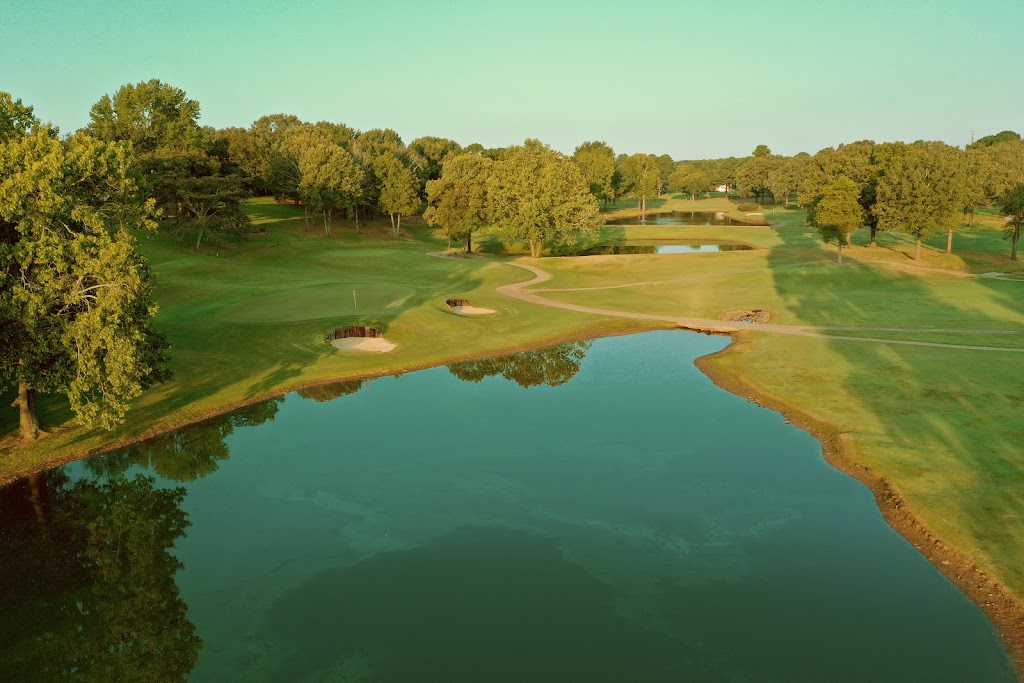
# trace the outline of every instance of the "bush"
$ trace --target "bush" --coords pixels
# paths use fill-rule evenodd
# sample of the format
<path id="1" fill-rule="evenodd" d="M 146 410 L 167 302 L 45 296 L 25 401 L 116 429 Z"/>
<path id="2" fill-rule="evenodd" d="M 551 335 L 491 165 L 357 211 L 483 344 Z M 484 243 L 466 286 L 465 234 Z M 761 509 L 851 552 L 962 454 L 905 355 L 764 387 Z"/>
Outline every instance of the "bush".
<path id="1" fill-rule="evenodd" d="M 747 203 L 743 204 L 739 204 L 737 208 L 740 211 L 756 211 L 762 208 L 759 204 L 753 203 Z"/>

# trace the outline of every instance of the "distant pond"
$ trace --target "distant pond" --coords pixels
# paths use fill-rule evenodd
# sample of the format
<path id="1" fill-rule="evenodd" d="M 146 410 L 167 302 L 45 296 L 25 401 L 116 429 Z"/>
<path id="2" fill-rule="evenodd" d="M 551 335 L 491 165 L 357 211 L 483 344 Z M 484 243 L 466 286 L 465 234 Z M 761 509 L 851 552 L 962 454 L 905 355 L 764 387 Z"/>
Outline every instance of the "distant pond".
<path id="1" fill-rule="evenodd" d="M 753 247 L 743 243 L 726 241 L 704 242 L 673 240 L 622 240 L 603 244 L 577 247 L 562 246 L 555 249 L 552 255 L 561 256 L 579 256 L 633 254 L 667 254 L 706 253 L 749 250 Z"/>
<path id="2" fill-rule="evenodd" d="M 677 330 L 581 342 L 390 377 L 307 389 L 124 449 L 38 474 L 0 490 L 0 670 L 5 680 L 168 681 L 186 677 L 193 681 L 843 681 L 888 680 L 1014 681 L 1011 666 L 984 614 L 884 522 L 867 488 L 826 464 L 817 441 L 776 414 L 718 388 L 693 365 L 694 358 L 723 349 L 729 340 Z"/>
<path id="3" fill-rule="evenodd" d="M 728 216 L 723 212 L 703 212 L 669 211 L 667 212 L 648 212 L 642 219 L 638 216 L 606 220 L 605 225 L 656 225 L 737 226 L 767 225 L 761 216 L 751 216 L 744 220 L 739 220 Z"/>

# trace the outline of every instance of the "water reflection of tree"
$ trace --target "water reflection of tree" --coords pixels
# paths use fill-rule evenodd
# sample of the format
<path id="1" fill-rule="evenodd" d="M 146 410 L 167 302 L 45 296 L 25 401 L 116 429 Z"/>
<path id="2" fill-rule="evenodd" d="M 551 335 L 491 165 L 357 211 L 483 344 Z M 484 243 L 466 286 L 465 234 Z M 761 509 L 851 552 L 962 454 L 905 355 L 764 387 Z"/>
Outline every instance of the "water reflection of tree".
<path id="1" fill-rule="evenodd" d="M 578 341 L 537 350 L 449 365 L 448 368 L 452 375 L 464 381 L 476 383 L 487 377 L 499 375 L 525 388 L 541 385 L 556 386 L 567 383 L 578 373 L 587 350 L 590 346 L 591 341 Z"/>
<path id="2" fill-rule="evenodd" d="M 566 249 L 557 253 L 557 255 L 568 256 L 616 255 L 654 254 L 658 252 L 655 245 L 619 245 L 601 245 L 575 249 Z"/>
<path id="3" fill-rule="evenodd" d="M 115 476 L 122 474 L 132 465 L 151 469 L 162 476 L 175 481 L 192 481 L 205 476 L 217 470 L 221 461 L 229 458 L 229 450 L 225 440 L 239 427 L 257 426 L 275 417 L 282 399 L 278 398 L 253 405 L 184 429 L 163 434 L 138 444 L 86 461 L 86 467 L 96 475 Z"/>
<path id="4" fill-rule="evenodd" d="M 328 402 L 344 396 L 356 393 L 363 387 L 365 380 L 355 380 L 311 387 L 297 391 L 300 397 L 318 402 Z"/>
<path id="5" fill-rule="evenodd" d="M 180 506 L 186 492 L 183 488 L 157 489 L 153 478 L 138 476 L 134 480 L 80 481 L 74 483 L 60 470 L 41 473 L 0 490 L 0 556 L 3 560 L 0 600 L 0 670 L 6 680 L 182 681 L 195 665 L 202 643 L 186 614 L 187 606 L 180 597 L 173 576 L 183 565 L 168 551 L 190 524 Z"/>

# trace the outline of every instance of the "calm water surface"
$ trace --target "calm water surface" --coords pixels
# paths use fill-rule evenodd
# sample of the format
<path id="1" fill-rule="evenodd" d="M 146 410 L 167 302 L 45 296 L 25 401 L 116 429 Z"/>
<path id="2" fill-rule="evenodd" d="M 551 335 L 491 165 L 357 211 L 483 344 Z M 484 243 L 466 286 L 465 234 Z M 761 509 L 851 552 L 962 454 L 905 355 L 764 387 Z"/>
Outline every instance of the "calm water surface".
<path id="1" fill-rule="evenodd" d="M 676 240 L 623 240 L 609 243 L 577 248 L 569 247 L 563 247 L 555 251 L 555 255 L 564 256 L 578 256 L 632 254 L 661 254 L 704 253 L 747 250 L 753 249 L 748 245 L 736 242 L 726 242 L 722 241 L 711 243 L 688 242 Z"/>
<path id="2" fill-rule="evenodd" d="M 763 216 L 751 216 L 744 220 L 739 220 L 729 217 L 723 212 L 705 212 L 669 211 L 667 212 L 649 212 L 641 219 L 637 216 L 625 218 L 606 220 L 605 225 L 691 225 L 740 226 L 765 225 Z"/>
<path id="3" fill-rule="evenodd" d="M 387 378 L 308 390 L 122 451 L 61 468 L 0 491 L 0 564 L 4 580 L 0 608 L 0 668 L 13 680 L 49 680 L 74 667 L 88 680 L 173 680 L 187 673 L 195 681 L 482 681 L 1014 680 L 1008 661 L 984 615 L 884 522 L 866 488 L 825 464 L 816 441 L 775 414 L 717 388 L 691 364 L 695 357 L 721 349 L 728 340 L 683 332 L 660 332 L 601 340 Z"/>

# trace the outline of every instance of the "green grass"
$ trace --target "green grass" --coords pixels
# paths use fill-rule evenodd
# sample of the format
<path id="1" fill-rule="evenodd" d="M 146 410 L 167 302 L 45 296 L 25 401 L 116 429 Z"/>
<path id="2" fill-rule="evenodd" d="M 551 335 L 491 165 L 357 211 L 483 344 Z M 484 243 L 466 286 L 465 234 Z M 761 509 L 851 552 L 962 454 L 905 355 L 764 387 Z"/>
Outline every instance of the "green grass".
<path id="1" fill-rule="evenodd" d="M 240 245 L 220 245 L 197 252 L 165 235 L 143 241 L 142 248 L 157 272 L 160 310 L 154 324 L 171 338 L 174 380 L 150 390 L 138 403 L 125 426 L 111 433 L 66 426 L 34 446 L 3 444 L 0 477 L 64 459 L 305 385 L 337 379 L 396 372 L 578 336 L 616 333 L 645 325 L 534 305 L 497 295 L 495 288 L 531 277 L 494 259 L 435 258 L 425 255 L 447 244 L 412 220 L 408 238 L 393 239 L 385 222 L 364 227 L 361 233 L 339 220 L 332 240 L 317 230 L 305 233 L 300 209 L 257 199 L 250 206 L 256 226 L 268 231 Z M 902 494 L 923 523 L 1024 597 L 1024 578 L 1024 354 L 971 351 L 753 333 L 753 343 L 738 345 L 715 361 L 716 369 L 742 376 L 761 391 L 852 436 L 855 459 L 882 475 Z M 867 248 L 867 232 L 858 233 L 842 267 L 835 263 L 835 248 L 821 245 L 798 209 L 767 208 L 773 227 L 606 227 L 601 239 L 718 239 L 743 241 L 756 250 L 710 254 L 607 256 L 544 259 L 536 263 L 554 276 L 542 289 L 600 288 L 544 293 L 552 299 L 603 308 L 715 319 L 726 309 L 751 306 L 771 309 L 782 324 L 1024 330 L 1024 283 L 963 276 L 969 273 L 1024 273 L 1022 266 L 1008 261 L 998 217 L 983 212 L 975 226 L 958 229 L 954 254 L 944 254 L 945 236 L 931 239 L 920 264 L 912 260 L 913 243 L 903 235 L 880 234 L 878 248 Z M 399 348 L 388 355 L 337 352 L 323 341 L 326 331 L 345 324 L 378 325 Z M 1024 346 L 1024 338 L 999 335 L 854 331 L 841 334 L 959 344 Z M 667 195 L 650 208 L 735 212 L 735 204 L 721 197 L 695 202 Z M 465 318 L 450 313 L 442 301 L 452 296 L 498 311 L 493 317 Z M 58 425 L 69 418 L 66 406 L 50 398 L 42 403 L 44 421 Z M 477 243 L 485 251 L 509 247 L 490 234 Z M 636 215 L 635 202 L 624 201 L 607 215 Z M 16 414 L 6 410 L 2 430 L 14 429 Z M 633 287 L 619 285 L 649 281 L 660 283 Z"/>

